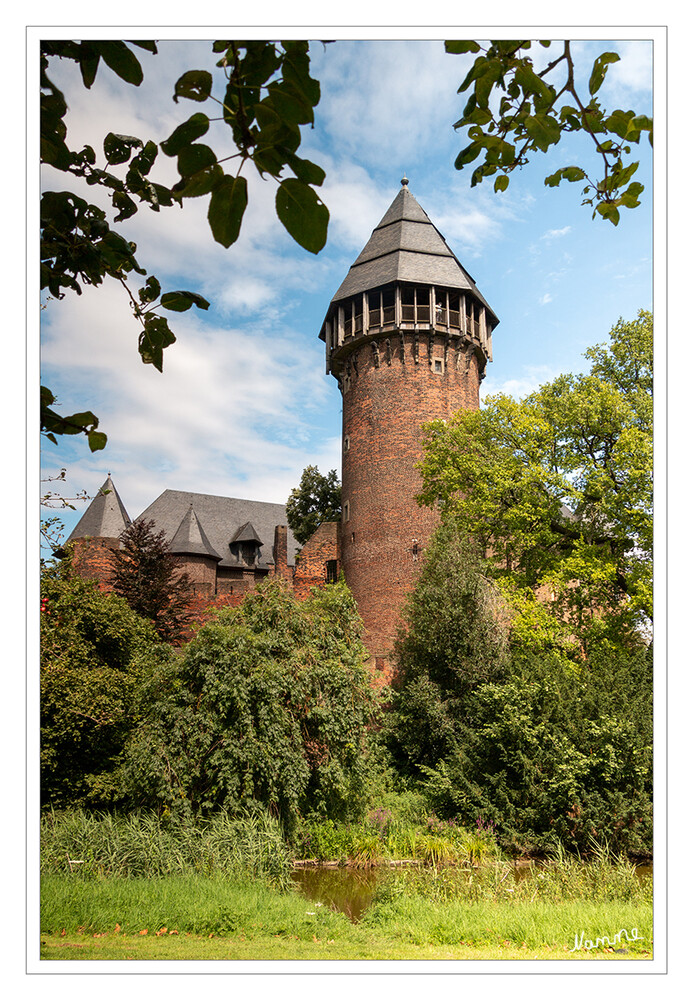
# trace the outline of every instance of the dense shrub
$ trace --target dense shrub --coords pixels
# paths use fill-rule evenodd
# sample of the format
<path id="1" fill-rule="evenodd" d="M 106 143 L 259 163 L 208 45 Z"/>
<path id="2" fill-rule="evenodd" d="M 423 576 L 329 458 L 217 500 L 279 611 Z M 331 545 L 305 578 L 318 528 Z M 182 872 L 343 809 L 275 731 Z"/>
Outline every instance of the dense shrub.
<path id="1" fill-rule="evenodd" d="M 62 572 L 47 573 L 41 583 L 41 801 L 56 807 L 83 804 L 103 804 L 114 797 L 113 771 L 128 734 L 134 725 L 133 697 L 143 657 L 159 642 L 150 624 L 139 617 L 122 598 L 101 593 L 93 583 L 70 577 L 65 567 Z"/>
<path id="2" fill-rule="evenodd" d="M 143 722 L 128 744 L 123 778 L 133 804 L 169 813 L 186 812 L 205 815 L 217 809 L 234 810 L 261 802 L 290 829 L 300 813 L 347 818 L 362 811 L 367 781 L 366 728 L 377 710 L 364 663 L 364 650 L 359 637 L 361 625 L 351 595 L 341 583 L 317 590 L 305 602 L 297 603 L 280 582 L 269 581 L 247 597 L 239 608 L 223 611 L 186 646 L 181 657 L 164 659 L 140 688 L 139 705 Z"/>

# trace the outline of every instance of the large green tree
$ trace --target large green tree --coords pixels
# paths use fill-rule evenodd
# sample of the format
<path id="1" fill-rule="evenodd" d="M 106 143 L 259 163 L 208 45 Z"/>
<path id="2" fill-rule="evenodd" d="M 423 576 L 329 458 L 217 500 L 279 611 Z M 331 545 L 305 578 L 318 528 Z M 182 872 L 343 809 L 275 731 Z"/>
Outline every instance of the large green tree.
<path id="1" fill-rule="evenodd" d="M 592 363 L 589 374 L 560 376 L 519 402 L 503 394 L 489 397 L 480 411 L 460 411 L 450 422 L 433 421 L 425 432 L 421 502 L 439 508 L 444 519 L 453 518 L 486 550 L 495 578 L 505 582 L 516 600 L 528 589 L 540 593 L 583 645 L 606 637 L 618 643 L 636 641 L 652 619 L 653 460 L 652 416 L 653 356 L 652 315 L 642 310 L 634 322 L 619 321 L 610 333 L 610 341 L 586 352 Z"/>
<path id="2" fill-rule="evenodd" d="M 394 766 L 410 785 L 414 782 L 438 817 L 492 827 L 503 846 L 513 851 L 546 850 L 558 839 L 566 846 L 588 852 L 596 841 L 607 840 L 614 849 L 646 854 L 652 849 L 652 655 L 643 644 L 625 649 L 603 643 L 589 648 L 587 656 L 571 656 L 535 607 L 531 622 L 526 611 L 519 616 L 494 584 L 490 565 L 484 562 L 459 521 L 450 518 L 441 525 L 427 549 L 424 566 L 404 613 L 406 627 L 397 645 L 398 672 L 383 736 Z"/>
<path id="3" fill-rule="evenodd" d="M 339 520 L 341 516 L 341 489 L 336 470 L 331 470 L 325 477 L 320 473 L 317 466 L 308 466 L 303 471 L 299 485 L 292 490 L 286 504 L 287 521 L 297 541 L 302 545 L 310 538 L 320 523 Z"/>

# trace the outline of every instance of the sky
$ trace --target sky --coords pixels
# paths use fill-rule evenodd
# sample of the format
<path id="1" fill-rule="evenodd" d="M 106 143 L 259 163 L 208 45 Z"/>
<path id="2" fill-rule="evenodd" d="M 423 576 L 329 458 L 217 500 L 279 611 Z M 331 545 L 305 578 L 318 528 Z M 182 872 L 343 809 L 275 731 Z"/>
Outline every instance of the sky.
<path id="1" fill-rule="evenodd" d="M 543 177 L 570 162 L 597 168 L 585 139 L 560 145 L 513 174 L 507 191 L 495 195 L 492 180 L 470 188 L 471 169 L 456 171 L 453 161 L 467 139 L 453 129 L 467 98 L 457 92 L 473 57 L 446 55 L 441 38 L 342 39 L 332 43 L 311 43 L 311 67 L 322 88 L 314 128 L 304 127 L 300 154 L 323 166 L 327 177 L 319 193 L 331 213 L 327 245 L 318 256 L 301 249 L 286 233 L 274 213 L 275 182 L 263 179 L 248 164 L 249 202 L 239 241 L 228 250 L 213 242 L 206 219 L 206 197 L 154 214 L 145 204 L 121 231 L 138 244 L 138 261 L 168 289 L 190 289 L 210 300 L 210 310 L 167 315 L 178 341 L 165 352 L 163 374 L 141 363 L 136 347 L 139 328 L 122 289 L 114 281 L 45 303 L 41 316 L 41 373 L 65 413 L 92 409 L 109 438 L 106 450 L 91 454 L 83 437 L 43 446 L 42 478 L 67 470 L 64 495 L 94 494 L 110 472 L 130 516 L 134 518 L 166 488 L 284 503 L 307 465 L 340 470 L 341 402 L 335 379 L 325 374 L 324 347 L 318 335 L 332 296 L 400 188 L 402 177 L 500 319 L 481 396 L 504 391 L 519 398 L 561 373 L 586 370 L 585 349 L 607 340 L 611 326 L 653 306 L 653 200 L 651 150 L 646 140 L 633 148 L 641 163 L 636 176 L 646 187 L 639 209 L 622 212 L 619 227 L 593 217 L 577 183 L 547 189 Z M 160 142 L 202 105 L 171 100 L 175 81 L 186 69 L 214 67 L 210 42 L 188 38 L 160 40 L 158 56 L 137 50 L 146 77 L 140 88 L 129 87 L 103 66 L 91 91 L 84 90 L 76 67 L 58 63 L 49 74 L 64 92 L 70 109 L 67 121 L 73 149 L 89 142 L 98 151 L 108 130 Z M 583 31 L 572 43 L 579 77 L 586 81 L 596 56 L 608 49 L 622 58 L 610 67 L 599 97 L 606 106 L 652 114 L 652 42 L 630 29 L 614 39 Z M 233 153 L 230 131 L 220 123 L 208 141 L 217 152 Z M 152 176 L 166 184 L 176 179 L 173 163 L 161 154 Z M 77 510 L 61 512 L 67 537 L 86 507 L 77 503 Z M 46 189 L 65 187 L 65 176 L 46 170 L 41 181 Z M 91 187 L 84 192 L 95 202 L 102 193 Z M 538 59 L 550 58 L 554 50 L 538 50 Z"/>

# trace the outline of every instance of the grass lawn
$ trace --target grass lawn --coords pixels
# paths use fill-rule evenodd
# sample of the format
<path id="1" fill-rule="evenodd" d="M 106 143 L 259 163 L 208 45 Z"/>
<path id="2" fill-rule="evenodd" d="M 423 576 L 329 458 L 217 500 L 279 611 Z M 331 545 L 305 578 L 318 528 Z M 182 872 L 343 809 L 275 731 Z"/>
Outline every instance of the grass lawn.
<path id="1" fill-rule="evenodd" d="M 373 904 L 358 924 L 295 893 L 283 893 L 258 882 L 201 877 L 72 879 L 61 875 L 42 879 L 41 958 L 45 960 L 295 960 L 607 960 L 652 959 L 652 910 L 650 902 L 606 900 L 436 902 L 412 896 Z M 612 940 L 621 928 L 636 928 L 640 940 L 615 943 L 624 953 L 602 947 L 573 951 L 576 933 L 585 943 L 608 936 Z"/>

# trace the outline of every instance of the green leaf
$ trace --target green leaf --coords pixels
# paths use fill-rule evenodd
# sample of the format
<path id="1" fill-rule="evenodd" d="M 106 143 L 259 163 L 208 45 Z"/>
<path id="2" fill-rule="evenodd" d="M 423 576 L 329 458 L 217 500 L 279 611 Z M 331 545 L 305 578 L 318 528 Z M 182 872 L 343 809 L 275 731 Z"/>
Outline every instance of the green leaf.
<path id="1" fill-rule="evenodd" d="M 506 190 L 509 184 L 509 179 L 507 175 L 501 174 L 496 178 L 494 185 L 494 189 L 497 193 Z"/>
<path id="2" fill-rule="evenodd" d="M 144 319 L 145 327 L 139 338 L 138 348 L 143 362 L 147 364 L 152 364 L 161 372 L 163 368 L 163 350 L 175 342 L 175 337 L 171 331 L 165 318 L 149 313 Z"/>
<path id="3" fill-rule="evenodd" d="M 194 174 L 184 178 L 176 184 L 172 190 L 173 195 L 179 199 L 197 197 L 208 194 L 216 188 L 224 176 L 223 170 L 220 164 L 216 163 L 211 166 L 203 169 Z"/>
<path id="4" fill-rule="evenodd" d="M 130 158 L 134 149 L 143 147 L 143 142 L 139 138 L 131 136 L 116 134 L 111 132 L 107 134 L 104 139 L 103 146 L 104 154 L 109 164 L 119 164 L 127 162 Z"/>
<path id="5" fill-rule="evenodd" d="M 316 255 L 326 243 L 329 212 L 312 188 L 296 179 L 290 178 L 280 183 L 276 196 L 276 208 L 279 219 L 297 243 Z"/>
<path id="6" fill-rule="evenodd" d="M 138 296 L 141 303 L 147 303 L 155 301 L 161 293 L 161 287 L 159 282 L 155 276 L 151 275 L 147 279 L 143 288 L 139 289 Z"/>
<path id="7" fill-rule="evenodd" d="M 92 452 L 103 449 L 106 445 L 107 441 L 107 435 L 100 431 L 93 430 L 88 432 L 87 436 L 89 447 Z"/>
<path id="8" fill-rule="evenodd" d="M 476 159 L 483 147 L 481 143 L 477 142 L 473 142 L 463 149 L 456 158 L 454 164 L 455 168 L 459 170 Z"/>
<path id="9" fill-rule="evenodd" d="M 309 160 L 300 158 L 288 149 L 282 149 L 281 147 L 276 151 L 284 156 L 286 163 L 294 172 L 299 180 L 307 184 L 319 186 L 324 182 L 325 177 L 325 173 L 323 169 Z"/>
<path id="10" fill-rule="evenodd" d="M 106 64 L 125 82 L 138 86 L 143 81 L 143 72 L 139 61 L 132 51 L 128 48 L 124 41 L 101 41 L 92 45 L 97 48 Z"/>
<path id="11" fill-rule="evenodd" d="M 560 140 L 561 130 L 560 125 L 556 119 L 548 115 L 541 114 L 526 119 L 526 127 L 527 133 L 537 147 L 544 152 L 548 151 L 549 146 L 556 143 Z"/>
<path id="12" fill-rule="evenodd" d="M 192 143 L 206 133 L 209 128 L 209 119 L 206 114 L 199 112 L 192 115 L 188 120 L 177 127 L 168 139 L 164 140 L 160 145 L 163 152 L 169 156 L 178 155 L 184 147 Z"/>
<path id="13" fill-rule="evenodd" d="M 181 151 L 178 157 L 177 165 L 181 177 L 186 178 L 198 172 L 214 165 L 217 161 L 217 155 L 208 145 L 198 143 L 185 146 Z"/>
<path id="14" fill-rule="evenodd" d="M 175 85 L 173 98 L 176 103 L 179 97 L 183 97 L 198 102 L 203 102 L 210 96 L 213 82 L 211 73 L 205 70 L 192 70 L 183 74 L 178 80 Z"/>
<path id="15" fill-rule="evenodd" d="M 180 291 L 168 292 L 161 296 L 161 306 L 172 311 L 180 312 L 187 311 L 193 305 L 205 310 L 209 309 L 209 302 L 198 294 L 187 291 Z"/>
<path id="16" fill-rule="evenodd" d="M 607 52 L 602 54 L 595 60 L 589 82 L 589 91 L 592 96 L 600 89 L 606 74 L 609 64 L 620 61 L 619 55 L 612 52 Z"/>
<path id="17" fill-rule="evenodd" d="M 247 206 L 247 183 L 244 177 L 233 178 L 225 174 L 221 181 L 213 190 L 208 211 L 208 220 L 214 239 L 226 248 L 232 245 L 238 238 L 244 213 Z"/>
<path id="18" fill-rule="evenodd" d="M 475 41 L 449 40 L 451 41 L 445 41 L 445 52 L 452 54 L 463 54 L 468 52 L 475 53 L 480 51 L 480 45 Z"/>

